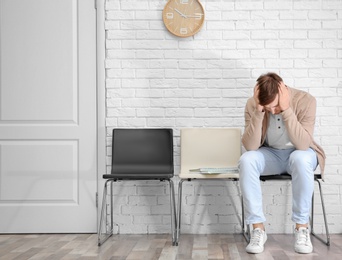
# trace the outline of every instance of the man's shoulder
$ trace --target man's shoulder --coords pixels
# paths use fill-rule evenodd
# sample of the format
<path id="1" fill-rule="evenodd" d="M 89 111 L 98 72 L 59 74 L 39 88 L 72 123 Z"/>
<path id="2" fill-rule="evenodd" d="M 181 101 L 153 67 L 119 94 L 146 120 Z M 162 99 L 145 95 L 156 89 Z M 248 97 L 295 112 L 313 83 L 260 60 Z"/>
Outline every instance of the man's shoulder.
<path id="1" fill-rule="evenodd" d="M 296 101 L 306 101 L 315 100 L 315 97 L 310 94 L 310 93 L 303 90 L 292 88 L 290 88 L 292 95 L 293 100 Z"/>

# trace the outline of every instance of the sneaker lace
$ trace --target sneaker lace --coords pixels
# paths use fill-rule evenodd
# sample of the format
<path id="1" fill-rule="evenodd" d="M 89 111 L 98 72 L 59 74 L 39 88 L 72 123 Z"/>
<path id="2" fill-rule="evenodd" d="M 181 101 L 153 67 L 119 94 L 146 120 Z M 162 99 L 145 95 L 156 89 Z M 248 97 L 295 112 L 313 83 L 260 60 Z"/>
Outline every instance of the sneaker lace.
<path id="1" fill-rule="evenodd" d="M 306 245 L 308 241 L 308 233 L 307 229 L 302 229 L 298 231 L 297 240 L 297 244 L 304 245 Z"/>
<path id="2" fill-rule="evenodd" d="M 252 232 L 251 241 L 250 239 L 250 244 L 254 246 L 260 245 L 260 241 L 262 237 L 262 233 L 261 230 L 253 230 Z"/>

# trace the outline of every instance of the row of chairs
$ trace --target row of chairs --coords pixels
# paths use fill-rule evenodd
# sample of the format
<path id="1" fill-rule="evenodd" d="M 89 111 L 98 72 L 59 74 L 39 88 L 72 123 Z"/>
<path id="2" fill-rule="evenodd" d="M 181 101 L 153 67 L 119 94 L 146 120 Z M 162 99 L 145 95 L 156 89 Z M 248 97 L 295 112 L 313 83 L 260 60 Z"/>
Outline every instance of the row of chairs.
<path id="1" fill-rule="evenodd" d="M 172 178 L 174 177 L 174 160 L 173 129 L 142 129 L 113 129 L 112 140 L 112 158 L 111 173 L 102 175 L 105 180 L 99 229 L 98 234 L 98 246 L 102 245 L 114 233 L 113 204 L 113 190 L 115 182 L 134 180 L 155 180 L 169 183 L 170 192 L 171 226 L 172 241 L 173 245 L 178 245 L 181 229 L 182 196 L 183 182 L 197 180 L 226 180 L 235 182 L 239 180 L 239 175 L 236 171 L 241 152 L 241 130 L 237 128 L 186 128 L 180 130 L 181 167 L 179 175 L 178 196 L 178 209 L 176 213 L 174 185 Z M 313 178 L 318 182 L 325 226 L 326 239 L 323 239 L 314 232 L 314 200 L 312 200 L 311 225 L 311 233 L 327 245 L 330 245 L 330 240 L 320 180 L 322 176 L 318 174 Z M 268 176 L 259 177 L 261 181 L 276 180 L 283 180 L 290 181 L 292 177 L 288 174 Z M 248 242 L 249 239 L 249 228 L 244 221 L 244 214 L 243 199 L 241 195 L 242 217 L 241 221 L 242 233 Z M 204 174 L 198 171 L 204 168 L 225 168 L 225 172 L 218 174 Z"/>

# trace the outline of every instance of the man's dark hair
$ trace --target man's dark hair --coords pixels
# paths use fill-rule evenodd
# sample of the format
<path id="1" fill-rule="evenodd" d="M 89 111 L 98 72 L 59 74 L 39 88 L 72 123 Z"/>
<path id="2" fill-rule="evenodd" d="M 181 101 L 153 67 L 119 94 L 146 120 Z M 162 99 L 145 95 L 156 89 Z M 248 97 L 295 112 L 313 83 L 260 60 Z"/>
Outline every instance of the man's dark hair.
<path id="1" fill-rule="evenodd" d="M 278 75 L 276 73 L 270 72 L 271 73 L 264 74 L 260 76 L 257 80 L 257 83 L 259 87 L 259 95 L 258 97 L 260 105 L 263 106 L 270 104 L 276 97 L 276 96 L 279 92 L 280 83 L 283 82 L 282 78 Z"/>

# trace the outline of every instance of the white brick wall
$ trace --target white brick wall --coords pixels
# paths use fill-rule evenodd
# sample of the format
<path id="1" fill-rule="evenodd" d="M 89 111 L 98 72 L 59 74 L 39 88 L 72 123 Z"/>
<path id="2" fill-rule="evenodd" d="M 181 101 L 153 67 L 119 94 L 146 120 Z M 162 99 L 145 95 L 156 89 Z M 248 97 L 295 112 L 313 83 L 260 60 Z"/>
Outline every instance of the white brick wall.
<path id="1" fill-rule="evenodd" d="M 179 170 L 179 130 L 184 127 L 237 127 L 244 129 L 243 111 L 246 100 L 250 96 L 256 79 L 260 74 L 270 71 L 278 72 L 288 85 L 308 91 L 317 98 L 317 114 L 315 138 L 325 149 L 327 155 L 326 180 L 323 186 L 330 231 L 342 234 L 342 0 L 279 1 L 263 0 L 246 1 L 222 0 L 201 0 L 206 12 L 206 19 L 202 30 L 194 37 L 183 39 L 171 35 L 164 27 L 161 16 L 166 0 L 106 0 L 106 64 L 107 112 L 106 116 L 107 132 L 107 164 L 110 171 L 111 143 L 111 132 L 113 127 L 170 127 L 174 129 L 175 139 L 175 175 Z M 233 183 L 208 182 L 184 183 L 183 220 L 183 232 L 202 233 L 239 232 L 241 212 L 237 185 Z M 167 185 L 160 186 L 147 182 L 136 182 L 127 184 L 116 184 L 115 213 L 119 233 L 168 233 L 170 224 L 169 207 L 169 193 Z M 291 211 L 291 184 L 266 183 L 262 184 L 268 232 L 292 232 Z M 317 206 L 318 214 L 316 232 L 323 231 L 321 210 Z M 317 198 L 315 203 L 320 206 Z"/>

